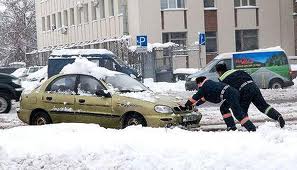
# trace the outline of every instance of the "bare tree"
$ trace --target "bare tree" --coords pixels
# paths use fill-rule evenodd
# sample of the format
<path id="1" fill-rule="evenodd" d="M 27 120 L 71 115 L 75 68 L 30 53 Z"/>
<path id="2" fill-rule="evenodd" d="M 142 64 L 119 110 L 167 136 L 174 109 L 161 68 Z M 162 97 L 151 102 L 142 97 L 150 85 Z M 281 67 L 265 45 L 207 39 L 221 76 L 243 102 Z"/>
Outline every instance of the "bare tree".
<path id="1" fill-rule="evenodd" d="M 0 37 L 1 41 L 0 46 L 0 59 L 4 60 L 5 64 L 15 61 L 19 61 L 30 62 L 26 58 L 26 53 L 31 51 L 37 48 L 36 28 L 35 11 L 35 4 L 34 0 L 0 0 L 0 4 L 7 8 L 1 13 L 0 11 Z"/>

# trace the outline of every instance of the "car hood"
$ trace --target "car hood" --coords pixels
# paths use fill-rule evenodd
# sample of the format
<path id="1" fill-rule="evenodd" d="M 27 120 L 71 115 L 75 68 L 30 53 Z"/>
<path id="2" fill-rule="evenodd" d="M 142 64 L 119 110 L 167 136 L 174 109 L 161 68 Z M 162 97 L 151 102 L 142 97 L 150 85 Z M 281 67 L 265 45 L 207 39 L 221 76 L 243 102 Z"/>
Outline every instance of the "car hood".
<path id="1" fill-rule="evenodd" d="M 127 93 L 123 93 L 119 94 L 120 96 L 125 97 L 133 98 L 134 100 L 138 100 L 146 102 L 148 102 L 152 103 L 156 105 L 165 105 L 167 106 L 174 107 L 178 106 L 178 103 L 181 102 L 182 99 L 181 98 L 170 95 L 159 94 L 157 93 L 151 92 L 145 91 L 147 92 L 143 92 Z"/>

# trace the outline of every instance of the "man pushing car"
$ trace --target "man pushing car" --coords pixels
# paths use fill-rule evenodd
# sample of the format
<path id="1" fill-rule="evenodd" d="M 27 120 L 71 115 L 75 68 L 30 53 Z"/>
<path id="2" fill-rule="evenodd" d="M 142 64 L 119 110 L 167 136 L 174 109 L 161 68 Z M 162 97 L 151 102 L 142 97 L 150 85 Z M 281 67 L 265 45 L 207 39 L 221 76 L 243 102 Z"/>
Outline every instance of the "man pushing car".
<path id="1" fill-rule="evenodd" d="M 285 126 L 285 122 L 281 114 L 267 103 L 263 97 L 260 90 L 254 82 L 252 78 L 249 74 L 242 70 L 228 70 L 226 64 L 223 63 L 221 64 L 216 65 L 216 70 L 220 77 L 219 80 L 220 81 L 229 85 L 233 87 L 239 91 L 240 95 L 240 105 L 244 113 L 248 113 L 248 109 L 251 103 L 253 103 L 258 109 L 260 111 L 266 115 L 270 118 L 279 122 L 280 127 L 282 128 Z M 222 108 L 221 112 L 230 113 L 229 108 L 229 103 L 228 103 L 223 102 L 221 109 Z"/>
<path id="2" fill-rule="evenodd" d="M 215 82 L 211 80 L 208 80 L 206 77 L 203 76 L 196 78 L 196 82 L 199 88 L 197 93 L 190 97 L 188 101 L 186 102 L 184 107 L 188 108 L 194 106 L 194 105 L 198 106 L 202 104 L 207 101 L 210 102 L 215 103 L 219 103 L 222 101 L 226 102 L 230 107 L 235 117 L 240 123 L 243 127 L 244 127 L 249 131 L 256 131 L 256 127 L 255 126 L 251 121 L 246 113 L 243 112 L 240 106 L 239 99 L 240 101 L 240 96 L 238 90 L 237 90 L 229 85 L 219 82 Z M 235 122 L 231 113 L 226 113 L 222 115 L 227 126 L 227 130 L 236 130 Z"/>

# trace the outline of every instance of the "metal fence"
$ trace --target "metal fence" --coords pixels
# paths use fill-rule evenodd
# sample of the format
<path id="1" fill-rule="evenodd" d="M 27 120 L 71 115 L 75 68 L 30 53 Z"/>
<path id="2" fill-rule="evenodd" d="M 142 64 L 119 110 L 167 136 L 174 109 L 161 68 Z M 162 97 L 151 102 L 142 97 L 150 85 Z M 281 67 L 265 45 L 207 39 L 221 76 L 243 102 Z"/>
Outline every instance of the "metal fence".
<path id="1" fill-rule="evenodd" d="M 129 45 L 127 41 L 111 41 L 103 43 L 77 47 L 72 48 L 103 48 L 107 49 L 111 51 L 118 57 L 122 60 L 130 67 L 134 69 L 144 78 L 151 78 L 155 81 L 160 82 L 166 81 L 167 82 L 172 82 L 176 80 L 173 73 L 174 69 L 182 67 L 183 68 L 189 68 L 189 50 L 187 49 L 177 47 L 159 48 L 155 48 L 150 51 L 145 51 L 140 52 L 136 50 L 132 52 L 128 47 Z M 50 50 L 44 52 L 28 54 L 26 56 L 28 62 L 28 66 L 33 65 L 47 65 L 47 61 L 51 52 Z"/>

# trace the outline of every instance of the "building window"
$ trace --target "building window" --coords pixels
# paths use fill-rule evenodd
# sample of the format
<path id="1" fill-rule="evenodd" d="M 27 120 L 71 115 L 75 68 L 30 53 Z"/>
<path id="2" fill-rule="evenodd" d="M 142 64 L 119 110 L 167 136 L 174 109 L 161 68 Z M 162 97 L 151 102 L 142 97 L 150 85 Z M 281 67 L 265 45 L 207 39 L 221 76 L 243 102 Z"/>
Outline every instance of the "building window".
<path id="1" fill-rule="evenodd" d="M 91 7 L 92 11 L 91 9 L 92 14 L 92 18 L 93 22 L 95 20 L 97 20 L 97 14 L 98 6 L 99 5 L 95 4 L 95 2 L 92 2 L 92 9 Z"/>
<path id="2" fill-rule="evenodd" d="M 174 32 L 170 33 L 163 33 L 162 37 L 163 41 L 163 43 L 172 42 L 181 46 L 182 47 L 186 47 L 187 45 L 187 33 L 185 32 Z"/>
<path id="3" fill-rule="evenodd" d="M 204 0 L 204 8 L 210 8 L 215 7 L 215 3 L 214 0 Z"/>
<path id="4" fill-rule="evenodd" d="M 86 4 L 88 3 L 84 4 L 83 11 L 84 15 L 83 13 L 84 19 L 84 23 L 87 23 L 89 21 L 89 17 L 88 14 L 89 16 L 88 11 L 89 11 L 88 8 L 88 4 Z"/>
<path id="5" fill-rule="evenodd" d="M 124 6 L 123 2 L 124 4 L 123 0 L 118 0 L 118 11 L 119 15 L 123 14 L 124 12 Z"/>
<path id="6" fill-rule="evenodd" d="M 62 26 L 62 16 L 61 12 L 58 12 L 58 19 L 57 28 L 61 28 Z"/>
<path id="7" fill-rule="evenodd" d="M 74 8 L 70 8 L 70 25 L 75 25 L 74 14 Z"/>
<path id="8" fill-rule="evenodd" d="M 181 8 L 185 8 L 185 0 L 161 0 L 161 9 L 172 9 Z"/>
<path id="9" fill-rule="evenodd" d="M 64 26 L 68 26 L 68 12 L 69 11 L 65 10 L 63 12 L 63 24 Z"/>
<path id="10" fill-rule="evenodd" d="M 258 46 L 258 30 L 236 30 L 236 51 L 243 51 L 256 49 L 260 48 Z"/>
<path id="11" fill-rule="evenodd" d="M 235 7 L 248 6 L 256 6 L 256 0 L 234 0 L 234 5 Z"/>
<path id="12" fill-rule="evenodd" d="M 81 25 L 82 21 L 83 15 L 82 17 L 83 13 L 82 8 L 81 7 L 77 7 L 77 21 L 79 25 L 80 23 Z"/>
<path id="13" fill-rule="evenodd" d="M 206 52 L 217 52 L 217 33 L 215 32 L 206 32 Z"/>
<path id="14" fill-rule="evenodd" d="M 52 14 L 52 24 L 51 29 L 54 30 L 56 29 L 56 15 L 54 14 Z"/>
<path id="15" fill-rule="evenodd" d="M 99 5 L 100 5 L 99 9 L 100 7 L 100 17 L 101 19 L 105 18 L 105 5 L 104 0 L 101 0 Z"/>
<path id="16" fill-rule="evenodd" d="M 114 0 L 109 0 L 109 16 L 114 16 Z"/>
<path id="17" fill-rule="evenodd" d="M 47 30 L 51 30 L 51 24 L 50 15 L 48 15 L 47 18 Z"/>
<path id="18" fill-rule="evenodd" d="M 46 29 L 45 17 L 42 17 L 42 31 L 45 31 Z"/>

